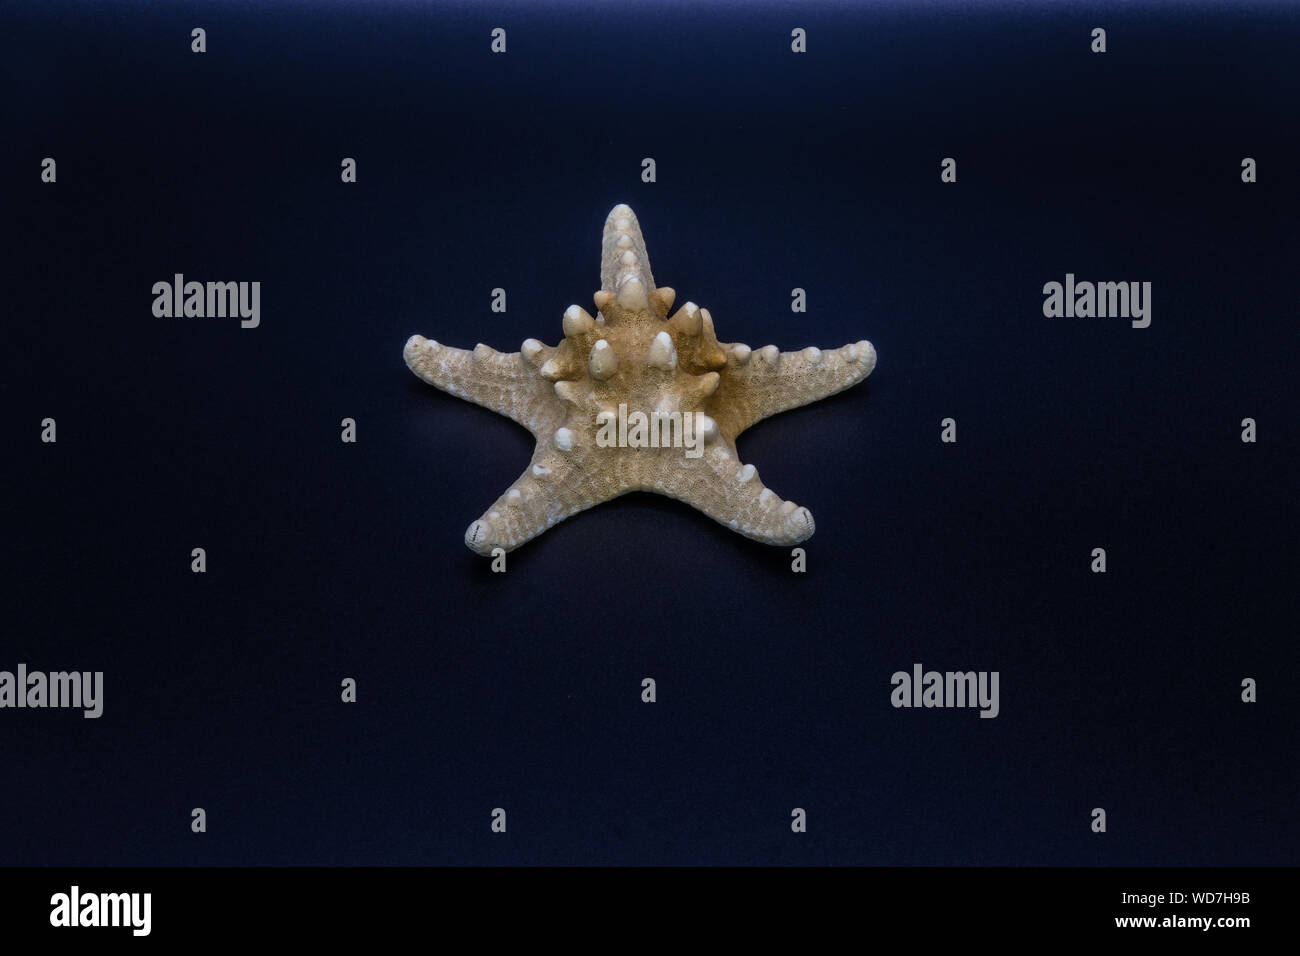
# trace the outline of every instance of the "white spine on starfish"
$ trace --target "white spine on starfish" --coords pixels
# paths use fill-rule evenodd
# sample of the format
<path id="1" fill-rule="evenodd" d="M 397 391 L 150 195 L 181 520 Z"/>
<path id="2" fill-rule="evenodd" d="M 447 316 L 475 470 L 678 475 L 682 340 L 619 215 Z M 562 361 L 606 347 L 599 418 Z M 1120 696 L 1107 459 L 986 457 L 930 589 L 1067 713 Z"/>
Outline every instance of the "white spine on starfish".
<path id="1" fill-rule="evenodd" d="M 694 336 L 700 334 L 702 330 L 702 318 L 701 311 L 695 303 L 688 301 L 673 318 L 679 324 L 685 334 Z"/>
<path id="2" fill-rule="evenodd" d="M 614 375 L 618 367 L 618 359 L 614 350 L 604 338 L 594 344 L 591 350 L 588 365 L 589 370 L 592 377 L 599 380 L 606 380 Z"/>
<path id="3" fill-rule="evenodd" d="M 678 361 L 677 353 L 670 335 L 665 331 L 659 331 L 651 344 L 648 355 L 649 364 L 664 371 L 672 371 L 676 369 Z"/>
<path id="4" fill-rule="evenodd" d="M 639 274 L 631 273 L 626 273 L 619 279 L 616 296 L 617 302 L 620 308 L 626 311 L 634 313 L 649 309 L 650 305 L 647 289 Z"/>
<path id="5" fill-rule="evenodd" d="M 570 306 L 564 314 L 562 326 L 564 335 L 569 338 L 577 338 L 595 329 L 595 322 L 592 316 L 579 306 L 575 304 Z"/>

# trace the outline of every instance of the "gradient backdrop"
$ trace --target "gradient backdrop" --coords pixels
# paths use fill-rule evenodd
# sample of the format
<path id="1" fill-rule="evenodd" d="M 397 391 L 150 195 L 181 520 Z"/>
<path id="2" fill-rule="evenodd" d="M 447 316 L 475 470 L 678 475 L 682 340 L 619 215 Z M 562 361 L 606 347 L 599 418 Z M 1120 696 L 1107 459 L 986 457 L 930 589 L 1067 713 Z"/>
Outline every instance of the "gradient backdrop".
<path id="1" fill-rule="evenodd" d="M 0 710 L 0 864 L 1294 864 L 1297 860 L 1297 271 L 1300 9 L 1293 5 L 569 5 L 77 3 L 12 0 L 0 14 L 0 196 L 5 232 L 4 571 L 0 668 L 104 670 L 105 714 L 96 722 L 67 711 Z M 758 425 L 739 444 L 770 486 L 817 516 L 806 575 L 791 574 L 789 551 L 751 543 L 679 503 L 638 493 L 571 519 L 511 555 L 505 576 L 465 549 L 461 535 L 527 464 L 533 441 L 520 426 L 423 385 L 402 364 L 402 344 L 416 331 L 460 347 L 559 339 L 562 309 L 597 289 L 601 224 L 618 201 L 638 212 L 657 280 L 712 310 L 721 339 L 794 348 L 871 339 L 880 361 L 866 385 Z M 1001 716 L 890 707 L 890 674 L 916 664 L 1000 672 Z M 151 285 L 179 271 L 191 279 L 261 281 L 262 323 L 153 317 Z M 1153 322 L 1043 318 L 1043 283 L 1078 278 L 1153 282 Z M 1107 28 L 1109 53 L 1089 53 L 1092 27 Z M 508 809 L 508 834 L 489 832 L 491 808 Z M 340 183 L 342 157 L 358 159 L 359 183 Z M 341 418 L 358 420 L 359 443 L 339 442 Z M 1259 680 L 1259 703 L 1240 702 L 1241 678 Z M 191 548 L 207 548 L 208 573 L 190 573 Z M 945 156 L 958 159 L 958 184 L 938 181 Z M 808 810 L 808 833 L 790 833 L 791 808 Z M 1108 810 L 1108 833 L 1090 833 L 1091 808 Z M 58 444 L 38 441 L 44 417 L 57 418 Z M 339 702 L 343 677 L 359 681 L 357 704 Z M 207 809 L 208 833 L 190 833 L 191 808 Z M 1259 183 L 1239 181 L 1244 156 L 1258 160 Z M 1088 572 L 1096 546 L 1109 552 L 1108 574 Z M 488 51 L 496 26 L 508 29 L 508 54 Z M 808 53 L 790 52 L 791 28 L 808 30 Z M 39 182 L 44 156 L 58 160 L 57 184 Z M 508 313 L 489 311 L 494 286 L 508 290 Z M 189 52 L 194 26 L 207 29 L 207 54 Z M 947 416 L 958 419 L 958 444 L 938 441 Z M 658 680 L 658 703 L 640 702 L 644 676 Z M 808 290 L 807 314 L 789 310 L 794 286 Z M 1245 416 L 1258 420 L 1257 444 L 1238 438 Z M 657 159 L 658 182 L 640 182 L 645 156 Z"/>

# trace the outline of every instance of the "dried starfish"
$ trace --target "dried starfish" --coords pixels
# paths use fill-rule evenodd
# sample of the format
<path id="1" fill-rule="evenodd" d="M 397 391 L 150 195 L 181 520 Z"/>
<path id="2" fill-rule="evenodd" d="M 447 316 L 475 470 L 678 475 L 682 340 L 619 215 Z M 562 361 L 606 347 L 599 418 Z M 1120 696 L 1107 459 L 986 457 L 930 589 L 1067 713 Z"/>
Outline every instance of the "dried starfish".
<path id="1" fill-rule="evenodd" d="M 655 286 L 640 226 L 630 207 L 620 204 L 611 211 L 604 225 L 600 291 L 595 293 L 596 318 L 575 304 L 563 313 L 564 338 L 555 348 L 527 338 L 518 352 L 500 353 L 481 343 L 470 351 L 445 346 L 415 334 L 404 347 L 405 362 L 418 377 L 444 391 L 500 413 L 529 429 L 538 441 L 529 466 L 500 499 L 465 531 L 465 545 L 482 555 L 511 550 L 572 515 L 630 491 L 654 491 L 681 500 L 749 538 L 774 545 L 789 545 L 809 539 L 816 527 L 808 509 L 783 500 L 762 484 L 753 465 L 740 462 L 734 441 L 742 431 L 766 417 L 825 398 L 865 379 L 876 365 L 875 349 L 865 340 L 829 352 L 810 347 L 794 353 L 718 342 L 710 312 L 689 302 L 668 318 L 676 294 L 672 288 Z M 665 448 L 636 446 L 647 433 L 635 426 L 648 418 L 651 435 L 662 425 Z M 674 446 L 668 440 L 675 420 L 683 440 Z M 608 447 L 613 433 L 626 443 Z"/>

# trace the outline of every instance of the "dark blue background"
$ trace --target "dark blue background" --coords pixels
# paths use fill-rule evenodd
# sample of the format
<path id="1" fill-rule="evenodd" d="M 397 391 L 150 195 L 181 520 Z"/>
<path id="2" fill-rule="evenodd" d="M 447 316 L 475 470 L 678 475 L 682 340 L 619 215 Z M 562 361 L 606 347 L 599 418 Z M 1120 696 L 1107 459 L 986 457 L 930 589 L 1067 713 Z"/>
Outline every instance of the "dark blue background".
<path id="1" fill-rule="evenodd" d="M 0 711 L 0 864 L 495 863 L 1263 864 L 1296 863 L 1296 257 L 1300 17 L 1295 8 L 1170 5 L 800 7 L 76 4 L 21 1 L 0 14 L 7 341 L 4 349 L 6 562 L 0 668 L 104 670 L 106 713 Z M 525 467 L 533 442 L 519 426 L 424 386 L 402 365 L 401 346 L 416 331 L 460 347 L 559 339 L 561 311 L 597 288 L 600 226 L 618 201 L 639 213 L 657 280 L 712 310 L 722 339 L 790 348 L 872 339 L 880 364 L 865 386 L 760 424 L 739 445 L 771 487 L 814 511 L 807 575 L 790 574 L 788 550 L 753 544 L 675 501 L 637 494 L 573 518 L 513 554 L 503 576 L 463 547 L 462 532 Z M 912 666 L 1001 671 L 1001 715 L 891 708 L 889 676 Z M 1069 271 L 1086 280 L 1151 280 L 1154 322 L 1043 318 L 1041 286 Z M 151 285 L 178 272 L 199 280 L 261 280 L 263 322 L 153 318 Z M 938 182 L 943 156 L 958 158 L 959 184 Z M 1089 53 L 1091 27 L 1108 29 L 1109 53 Z M 341 157 L 358 159 L 359 183 L 339 183 Z M 359 680 L 359 703 L 338 702 L 342 677 Z M 1260 182 L 1240 183 L 1241 157 L 1258 159 Z M 1239 701 L 1244 676 L 1260 680 L 1259 704 Z M 1109 574 L 1088 573 L 1095 546 L 1108 549 Z M 494 26 L 509 30 L 506 56 L 488 52 Z M 42 157 L 58 159 L 58 184 L 38 181 Z M 342 417 L 358 420 L 359 444 L 339 442 Z M 38 442 L 43 417 L 58 419 L 58 444 Z M 958 445 L 938 441 L 945 416 L 959 420 Z M 808 54 L 789 52 L 792 27 L 808 29 Z M 789 312 L 793 286 L 808 289 L 808 314 Z M 208 53 L 189 53 L 191 27 L 207 29 Z M 207 548 L 208 574 L 189 572 L 191 548 Z M 488 832 L 495 806 L 510 813 L 505 837 Z M 1244 416 L 1259 420 L 1258 444 L 1238 440 Z M 1089 832 L 1094 806 L 1109 811 L 1109 833 Z M 789 832 L 794 806 L 808 809 L 808 834 Z M 642 677 L 658 680 L 658 704 L 639 701 Z M 642 157 L 658 160 L 658 183 L 639 181 Z M 207 808 L 209 832 L 189 832 L 194 806 Z M 488 310 L 495 286 L 508 289 L 508 313 Z"/>

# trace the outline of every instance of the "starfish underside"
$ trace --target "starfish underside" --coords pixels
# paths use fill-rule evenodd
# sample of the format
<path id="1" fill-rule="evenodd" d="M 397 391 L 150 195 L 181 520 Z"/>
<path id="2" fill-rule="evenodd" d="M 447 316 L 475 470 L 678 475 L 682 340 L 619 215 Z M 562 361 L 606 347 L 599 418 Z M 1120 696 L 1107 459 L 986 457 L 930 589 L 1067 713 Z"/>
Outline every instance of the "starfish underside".
<path id="1" fill-rule="evenodd" d="M 465 544 L 479 554 L 513 549 L 574 514 L 630 491 L 655 492 L 679 499 L 751 539 L 774 545 L 791 545 L 810 538 L 816 526 L 808 509 L 783 500 L 762 484 L 753 465 L 740 462 L 734 441 L 742 431 L 764 418 L 829 396 L 866 379 L 876 364 L 875 348 L 865 340 L 836 349 L 781 352 L 772 344 L 752 351 L 748 345 L 719 343 L 709 311 L 688 302 L 669 318 L 675 291 L 654 284 L 639 222 L 630 208 L 619 204 L 608 215 L 603 234 L 601 290 L 595 294 L 596 318 L 575 304 L 563 314 L 564 339 L 554 347 L 527 338 L 518 352 L 502 353 L 480 343 L 472 350 L 456 349 L 415 334 L 405 343 L 404 360 L 417 377 L 453 395 L 496 411 L 529 429 L 538 441 L 529 466 L 492 507 L 466 530 Z M 603 447 L 600 436 L 620 407 L 649 416 L 683 413 L 682 420 L 695 423 L 701 439 L 691 456 L 685 447 Z"/>

